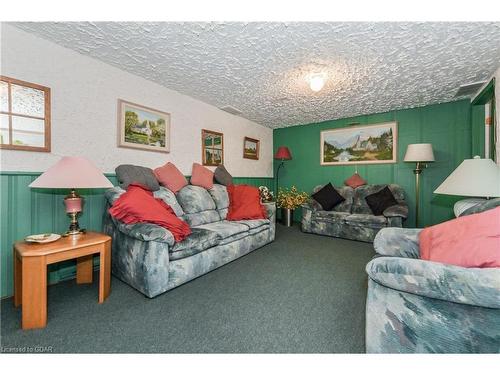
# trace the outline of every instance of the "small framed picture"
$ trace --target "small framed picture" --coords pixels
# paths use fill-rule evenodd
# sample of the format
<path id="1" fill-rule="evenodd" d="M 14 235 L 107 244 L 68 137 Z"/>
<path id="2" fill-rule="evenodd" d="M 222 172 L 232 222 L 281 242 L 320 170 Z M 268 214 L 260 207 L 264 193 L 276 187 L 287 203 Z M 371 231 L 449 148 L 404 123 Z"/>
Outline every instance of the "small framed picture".
<path id="1" fill-rule="evenodd" d="M 202 164 L 206 166 L 218 166 L 219 164 L 223 164 L 224 153 L 223 146 L 223 134 L 218 132 L 202 129 Z"/>
<path id="2" fill-rule="evenodd" d="M 168 113 L 118 99 L 118 147 L 133 148 L 152 151 L 169 153 L 170 149 L 170 114 Z"/>
<path id="3" fill-rule="evenodd" d="M 260 141 L 256 139 L 255 139 L 247 137 L 244 138 L 243 153 L 243 158 L 257 160 L 259 159 L 259 147 Z"/>

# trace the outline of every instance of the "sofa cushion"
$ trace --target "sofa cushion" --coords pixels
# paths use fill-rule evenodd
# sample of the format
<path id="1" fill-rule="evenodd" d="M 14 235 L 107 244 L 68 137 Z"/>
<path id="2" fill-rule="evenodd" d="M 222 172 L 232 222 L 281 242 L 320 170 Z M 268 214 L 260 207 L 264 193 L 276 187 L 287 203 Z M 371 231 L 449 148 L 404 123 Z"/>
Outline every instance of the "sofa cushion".
<path id="1" fill-rule="evenodd" d="M 181 217 L 191 226 L 196 226 L 210 223 L 222 220 L 221 219 L 219 213 L 215 210 L 209 210 L 190 214 L 185 214 Z"/>
<path id="2" fill-rule="evenodd" d="M 216 206 L 214 201 L 211 196 L 206 189 L 199 186 L 187 185 L 178 192 L 176 196 L 179 203 L 186 214 L 190 214 L 210 210 L 215 210 Z"/>
<path id="3" fill-rule="evenodd" d="M 184 215 L 184 212 L 181 206 L 180 206 L 174 193 L 168 189 L 162 186 L 161 186 L 159 190 L 155 191 L 153 194 L 155 198 L 159 198 L 162 200 L 172 208 L 176 215 L 180 217 L 180 216 Z"/>
<path id="4" fill-rule="evenodd" d="M 470 268 L 496 268 L 500 267 L 500 206 L 483 212 L 461 217 L 423 229 L 420 233 L 419 237 L 420 245 L 420 258 L 426 260 Z"/>
<path id="5" fill-rule="evenodd" d="M 250 220 L 246 220 L 236 221 L 236 223 L 242 224 L 247 226 L 250 230 L 258 228 L 262 226 L 270 225 L 270 220 L 268 219 L 254 219 Z"/>
<path id="6" fill-rule="evenodd" d="M 353 175 L 344 181 L 344 184 L 353 188 L 354 189 L 360 186 L 365 185 L 367 184 L 366 180 L 364 180 L 356 171 Z"/>
<path id="7" fill-rule="evenodd" d="M 230 185 L 227 189 L 229 197 L 229 209 L 227 215 L 227 220 L 235 221 L 253 219 L 263 219 L 267 218 L 267 211 L 261 203 L 260 200 L 260 193 L 258 188 L 248 185 Z"/>
<path id="8" fill-rule="evenodd" d="M 226 219 L 226 217 L 229 205 L 229 198 L 226 186 L 219 184 L 214 184 L 212 188 L 208 190 L 215 203 L 217 211 L 219 212 L 220 218 L 222 220 Z"/>
<path id="9" fill-rule="evenodd" d="M 377 216 L 370 214 L 352 214 L 345 217 L 345 222 L 349 224 L 362 226 L 373 227 L 381 227 L 386 226 L 387 222 L 387 218 L 384 216 Z"/>
<path id="10" fill-rule="evenodd" d="M 235 222 L 225 220 L 201 225 L 196 228 L 206 229 L 217 233 L 223 239 L 240 233 L 249 231 L 249 226 L 245 225 Z"/>
<path id="11" fill-rule="evenodd" d="M 315 212 L 315 216 L 314 217 L 316 221 L 331 222 L 337 222 L 341 223 L 345 222 L 346 217 L 347 217 L 352 214 L 347 212 L 343 212 L 329 211 L 320 210 Z"/>
<path id="12" fill-rule="evenodd" d="M 398 204 L 392 193 L 387 186 L 381 190 L 375 193 L 369 195 L 365 197 L 365 199 L 373 214 L 376 215 L 382 215 L 385 210 L 390 207 Z"/>
<path id="13" fill-rule="evenodd" d="M 231 175 L 221 163 L 220 165 L 218 165 L 214 172 L 214 180 L 218 183 L 225 186 L 228 186 L 233 184 L 233 179 Z"/>
<path id="14" fill-rule="evenodd" d="M 193 228 L 192 233 L 181 242 L 177 242 L 174 246 L 169 248 L 169 258 L 171 261 L 181 259 L 198 253 L 207 249 L 218 245 L 221 239 L 218 233 L 206 229 L 198 228 Z"/>
<path id="15" fill-rule="evenodd" d="M 211 189 L 213 186 L 214 174 L 212 171 L 198 163 L 193 163 L 192 168 L 192 174 L 189 182 L 193 185 L 200 186 L 206 189 Z"/>
<path id="16" fill-rule="evenodd" d="M 245 237 L 260 233 L 261 232 L 266 230 L 270 230 L 268 225 L 262 225 L 262 226 L 255 228 L 251 229 L 247 232 L 241 232 L 231 236 L 225 238 L 220 241 L 218 245 L 219 246 L 225 245 L 235 241 L 237 241 Z"/>
<path id="17" fill-rule="evenodd" d="M 369 195 L 378 192 L 387 186 L 390 190 L 394 197 L 398 203 L 404 201 L 404 193 L 403 189 L 399 186 L 394 184 L 386 185 L 388 184 L 379 184 L 377 185 L 364 185 L 354 189 L 354 195 L 352 209 L 352 214 L 373 214 L 365 199 Z"/>
<path id="18" fill-rule="evenodd" d="M 176 193 L 185 186 L 188 185 L 187 179 L 185 177 L 178 169 L 173 163 L 168 162 L 162 166 L 155 169 L 154 173 L 160 184 L 164 186 L 170 190 L 174 193 Z"/>
<path id="19" fill-rule="evenodd" d="M 312 194 L 312 198 L 320 204 L 323 210 L 330 211 L 337 205 L 345 200 L 337 191 L 332 185 L 333 184 L 329 183 L 322 188 L 318 191 L 316 193 Z"/>
<path id="20" fill-rule="evenodd" d="M 335 189 L 345 200 L 334 207 L 331 211 L 342 212 L 346 212 L 350 213 L 353 202 L 354 191 L 355 190 L 348 186 L 342 186 L 340 187 L 335 187 Z M 310 201 L 311 206 L 316 210 L 323 210 L 320 204 L 318 204 L 313 198 Z M 317 185 L 313 190 L 313 194 L 319 191 L 319 190 L 326 185 Z"/>
<path id="21" fill-rule="evenodd" d="M 130 184 L 135 183 L 140 185 L 151 191 L 157 191 L 160 187 L 159 183 L 151 168 L 127 164 L 123 164 L 115 168 L 116 177 L 121 188 L 126 189 Z"/>

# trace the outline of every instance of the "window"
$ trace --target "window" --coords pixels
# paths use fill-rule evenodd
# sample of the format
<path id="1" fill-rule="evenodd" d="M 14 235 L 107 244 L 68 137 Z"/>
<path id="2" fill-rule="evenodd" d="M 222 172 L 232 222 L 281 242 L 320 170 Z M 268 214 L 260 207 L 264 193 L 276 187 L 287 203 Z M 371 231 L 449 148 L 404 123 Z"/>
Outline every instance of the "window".
<path id="1" fill-rule="evenodd" d="M 50 152 L 50 88 L 10 78 L 4 76 L 0 76 L 0 148 L 6 149 L 19 150 Z"/>

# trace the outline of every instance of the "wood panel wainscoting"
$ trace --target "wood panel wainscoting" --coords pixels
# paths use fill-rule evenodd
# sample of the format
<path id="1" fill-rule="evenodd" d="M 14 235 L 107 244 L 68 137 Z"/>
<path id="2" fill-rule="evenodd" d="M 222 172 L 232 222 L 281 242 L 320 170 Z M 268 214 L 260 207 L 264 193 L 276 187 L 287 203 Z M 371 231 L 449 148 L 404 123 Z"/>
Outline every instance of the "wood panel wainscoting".
<path id="1" fill-rule="evenodd" d="M 39 176 L 42 172 L 30 172 L 0 171 L 0 215 L 1 219 L 0 234 L 0 277 L 1 297 L 5 298 L 13 295 L 13 260 L 12 244 L 30 234 L 47 233 L 64 233 L 68 226 L 68 217 L 62 205 L 63 199 L 68 193 L 68 189 L 32 189 L 27 186 Z M 89 230 L 98 232 L 102 230 L 102 220 L 105 207 L 104 189 L 82 189 L 78 192 L 84 199 L 85 210 L 79 217 L 80 226 Z M 74 260 L 51 264 L 48 268 L 48 284 L 53 284 L 76 277 L 76 268 Z M 262 185 L 272 189 L 274 184 L 272 177 L 233 177 L 234 184 L 249 184 L 257 187 Z M 114 185 L 118 185 L 115 173 L 105 173 L 105 175 Z M 99 257 L 94 257 L 94 270 L 98 270 Z"/>

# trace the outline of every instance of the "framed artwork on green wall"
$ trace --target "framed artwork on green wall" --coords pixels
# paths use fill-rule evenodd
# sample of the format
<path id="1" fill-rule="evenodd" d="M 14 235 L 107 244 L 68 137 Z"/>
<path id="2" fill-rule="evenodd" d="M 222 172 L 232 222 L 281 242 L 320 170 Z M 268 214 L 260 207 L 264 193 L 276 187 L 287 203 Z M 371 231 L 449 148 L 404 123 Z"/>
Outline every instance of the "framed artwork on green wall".
<path id="1" fill-rule="evenodd" d="M 320 161 L 321 165 L 339 165 L 362 164 L 396 163 L 397 159 L 397 122 L 384 123 L 326 130 L 321 131 L 320 140 Z"/>

